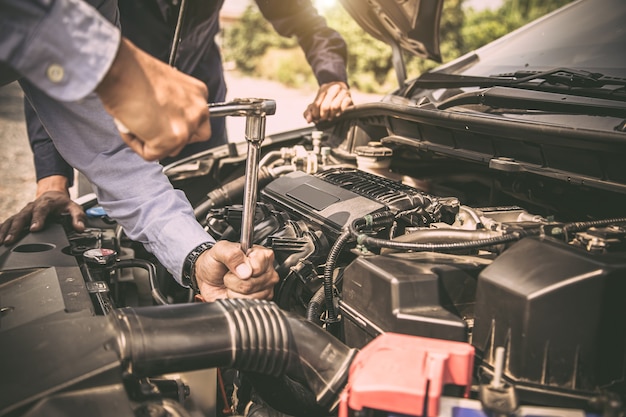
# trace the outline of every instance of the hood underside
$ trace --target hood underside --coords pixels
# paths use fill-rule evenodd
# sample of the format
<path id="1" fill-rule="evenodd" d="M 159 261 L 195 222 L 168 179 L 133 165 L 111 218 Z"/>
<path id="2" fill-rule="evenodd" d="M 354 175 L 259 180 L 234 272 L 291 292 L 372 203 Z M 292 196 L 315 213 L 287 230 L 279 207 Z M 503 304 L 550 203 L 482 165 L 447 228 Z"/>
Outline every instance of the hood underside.
<path id="1" fill-rule="evenodd" d="M 443 0 L 407 0 L 403 1 L 393 0 L 340 0 L 343 6 L 361 27 L 371 35 L 377 39 L 387 43 L 395 43 L 405 50 L 417 56 L 441 62 L 441 55 L 439 45 L 439 27 L 443 4 Z"/>

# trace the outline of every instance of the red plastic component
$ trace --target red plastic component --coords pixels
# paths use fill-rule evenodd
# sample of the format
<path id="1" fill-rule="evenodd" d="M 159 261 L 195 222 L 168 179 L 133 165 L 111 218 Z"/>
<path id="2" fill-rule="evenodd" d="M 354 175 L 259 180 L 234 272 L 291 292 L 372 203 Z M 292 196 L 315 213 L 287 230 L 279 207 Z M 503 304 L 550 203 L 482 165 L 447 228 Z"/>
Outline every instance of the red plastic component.
<path id="1" fill-rule="evenodd" d="M 384 333 L 375 339 L 358 353 L 350 368 L 348 383 L 341 395 L 339 410 L 339 417 L 348 417 L 348 409 L 361 410 L 365 407 L 385 411 L 410 415 L 421 416 L 424 411 L 424 403 L 427 402 L 427 417 L 436 417 L 439 412 L 439 402 L 444 384 L 454 384 L 466 387 L 465 398 L 469 395 L 472 378 L 474 347 L 467 343 L 434 339 L 391 333 Z"/>

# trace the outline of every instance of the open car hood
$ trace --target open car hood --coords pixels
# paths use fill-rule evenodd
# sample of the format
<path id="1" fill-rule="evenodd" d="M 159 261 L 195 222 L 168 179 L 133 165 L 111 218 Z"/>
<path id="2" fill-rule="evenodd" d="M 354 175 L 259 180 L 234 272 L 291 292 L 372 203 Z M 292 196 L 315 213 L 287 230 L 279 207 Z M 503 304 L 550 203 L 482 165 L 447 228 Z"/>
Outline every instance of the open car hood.
<path id="1" fill-rule="evenodd" d="M 343 6 L 361 27 L 374 37 L 384 42 L 397 44 L 403 49 L 417 56 L 441 62 L 441 55 L 439 45 L 439 29 L 443 0 L 408 0 L 400 2 L 396 0 L 340 0 Z"/>

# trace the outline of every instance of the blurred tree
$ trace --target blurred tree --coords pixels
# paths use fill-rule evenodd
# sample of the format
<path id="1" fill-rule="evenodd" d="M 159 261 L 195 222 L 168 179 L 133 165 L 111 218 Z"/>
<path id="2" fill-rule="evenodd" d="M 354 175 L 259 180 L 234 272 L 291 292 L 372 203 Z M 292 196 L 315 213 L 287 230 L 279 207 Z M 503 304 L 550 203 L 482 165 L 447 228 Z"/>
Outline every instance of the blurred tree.
<path id="1" fill-rule="evenodd" d="M 466 20 L 462 30 L 462 36 L 464 40 L 463 46 L 460 52 L 465 53 L 484 45 L 520 27 L 525 24 L 542 16 L 574 0 L 505 0 L 500 8 L 494 10 L 486 9 L 479 11 L 470 8 L 466 11 L 465 16 Z"/>
<path id="2" fill-rule="evenodd" d="M 223 31 L 223 54 L 225 60 L 235 62 L 238 69 L 245 73 L 250 73 L 255 71 L 258 62 L 261 56 L 263 56 L 270 47 L 289 48 L 297 45 L 296 39 L 290 39 L 279 36 L 274 30 L 269 22 L 264 18 L 255 5 L 250 5 L 246 9 L 238 22 L 227 29 Z"/>

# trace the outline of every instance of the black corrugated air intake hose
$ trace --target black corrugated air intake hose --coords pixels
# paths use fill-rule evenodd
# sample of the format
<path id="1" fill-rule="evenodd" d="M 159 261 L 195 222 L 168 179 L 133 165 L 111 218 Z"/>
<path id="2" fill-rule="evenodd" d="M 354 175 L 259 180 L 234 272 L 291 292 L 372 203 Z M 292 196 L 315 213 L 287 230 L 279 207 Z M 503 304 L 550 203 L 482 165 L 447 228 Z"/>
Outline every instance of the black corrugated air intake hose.
<path id="1" fill-rule="evenodd" d="M 116 309 L 111 319 L 119 329 L 118 348 L 122 363 L 129 373 L 139 376 L 149 376 L 216 367 L 228 367 L 277 378 L 284 377 L 309 390 L 303 397 L 307 395 L 326 410 L 333 410 L 338 402 L 338 396 L 347 381 L 349 366 L 356 352 L 320 328 L 298 317 L 289 315 L 278 308 L 274 303 L 257 300 L 220 300 L 212 303 L 199 303 L 149 307 Z"/>

